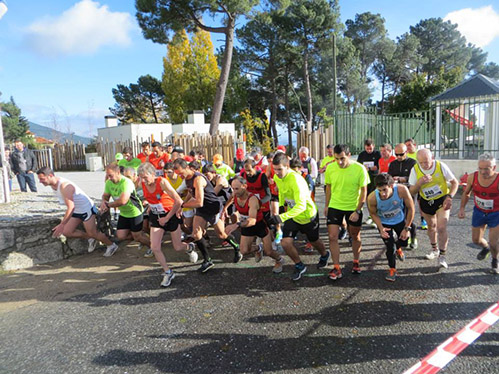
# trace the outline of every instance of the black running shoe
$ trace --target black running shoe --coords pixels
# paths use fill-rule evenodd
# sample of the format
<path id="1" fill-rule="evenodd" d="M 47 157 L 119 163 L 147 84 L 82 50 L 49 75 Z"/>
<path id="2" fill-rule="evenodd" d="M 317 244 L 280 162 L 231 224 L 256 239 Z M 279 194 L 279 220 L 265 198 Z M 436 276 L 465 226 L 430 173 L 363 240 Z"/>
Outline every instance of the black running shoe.
<path id="1" fill-rule="evenodd" d="M 317 264 L 317 269 L 320 269 L 326 267 L 328 264 L 329 259 L 331 255 L 330 251 L 328 249 L 325 256 L 321 256 L 319 259 L 319 261 Z"/>
<path id="2" fill-rule="evenodd" d="M 293 281 L 297 281 L 300 279 L 301 279 L 302 274 L 304 274 L 305 273 L 307 269 L 306 266 L 300 267 L 295 266 L 294 273 L 293 271 L 292 279 Z"/>
<path id="3" fill-rule="evenodd" d="M 346 239 L 348 233 L 346 229 L 342 227 L 340 227 L 339 234 L 339 240 L 343 240 Z"/>
<path id="4" fill-rule="evenodd" d="M 207 272 L 209 270 L 214 267 L 214 265 L 211 260 L 210 261 L 206 261 L 202 263 L 198 270 L 199 271 L 203 273 Z"/>
<path id="5" fill-rule="evenodd" d="M 236 263 L 240 262 L 243 258 L 243 256 L 238 249 L 236 252 L 235 250 L 234 258 L 233 262 Z"/>
<path id="6" fill-rule="evenodd" d="M 483 248 L 477 255 L 477 259 L 479 260 L 483 260 L 487 258 L 489 256 L 490 250 L 489 248 Z"/>

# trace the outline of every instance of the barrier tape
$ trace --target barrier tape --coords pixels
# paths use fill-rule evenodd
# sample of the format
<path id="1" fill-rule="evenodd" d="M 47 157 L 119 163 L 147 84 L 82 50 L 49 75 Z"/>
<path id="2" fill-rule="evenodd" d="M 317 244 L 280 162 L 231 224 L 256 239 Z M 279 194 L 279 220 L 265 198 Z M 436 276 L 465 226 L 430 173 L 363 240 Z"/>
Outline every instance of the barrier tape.
<path id="1" fill-rule="evenodd" d="M 466 348 L 471 344 L 484 332 L 499 320 L 499 302 L 490 307 L 478 317 L 472 321 L 461 330 L 453 336 L 440 345 L 427 356 L 405 372 L 403 374 L 431 374 L 436 373 L 443 368 Z"/>

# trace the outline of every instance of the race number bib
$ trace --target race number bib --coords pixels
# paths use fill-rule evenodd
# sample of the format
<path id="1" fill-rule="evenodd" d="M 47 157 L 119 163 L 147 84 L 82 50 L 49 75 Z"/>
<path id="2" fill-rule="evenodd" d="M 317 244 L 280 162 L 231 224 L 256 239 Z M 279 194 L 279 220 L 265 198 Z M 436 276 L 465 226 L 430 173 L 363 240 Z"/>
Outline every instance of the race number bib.
<path id="1" fill-rule="evenodd" d="M 164 175 L 164 170 L 162 169 L 157 170 L 159 169 L 157 169 L 155 173 L 156 177 L 163 177 Z"/>
<path id="2" fill-rule="evenodd" d="M 399 208 L 392 211 L 382 213 L 382 216 L 387 219 L 393 218 L 394 217 L 398 215 L 401 211 L 401 209 Z"/>
<path id="3" fill-rule="evenodd" d="M 475 197 L 475 202 L 478 208 L 482 209 L 483 210 L 493 210 L 494 206 L 494 200 L 483 199 L 478 197 Z"/>
<path id="4" fill-rule="evenodd" d="M 439 185 L 435 185 L 430 187 L 424 188 L 422 189 L 423 195 L 424 195 L 426 199 L 430 199 L 442 194 L 443 193 Z"/>
<path id="5" fill-rule="evenodd" d="M 285 199 L 285 201 L 289 209 L 292 209 L 296 204 L 294 200 L 289 199 Z"/>
<path id="6" fill-rule="evenodd" d="M 366 161 L 368 162 L 363 162 L 363 165 L 368 168 L 374 167 L 375 166 L 373 161 Z"/>
<path id="7" fill-rule="evenodd" d="M 249 216 L 240 214 L 240 218 L 241 222 L 244 222 L 248 220 Z"/>
<path id="8" fill-rule="evenodd" d="M 162 204 L 158 203 L 159 204 L 149 204 L 152 213 L 153 213 L 157 215 L 163 214 L 166 213 L 166 212 Z"/>

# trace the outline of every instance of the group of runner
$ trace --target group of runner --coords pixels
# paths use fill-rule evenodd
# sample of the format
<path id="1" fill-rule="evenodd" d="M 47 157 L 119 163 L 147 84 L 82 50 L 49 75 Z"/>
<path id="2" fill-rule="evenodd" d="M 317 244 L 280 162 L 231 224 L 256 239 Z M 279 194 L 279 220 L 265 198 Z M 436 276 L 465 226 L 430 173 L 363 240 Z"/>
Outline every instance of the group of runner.
<path id="1" fill-rule="evenodd" d="M 360 257 L 362 250 L 361 231 L 365 205 L 369 213 L 365 223 L 377 228 L 385 245 L 389 268 L 385 280 L 396 281 L 396 259 L 405 261 L 404 249 L 416 249 L 418 245 L 414 220 L 416 195 L 422 220 L 422 229 L 427 228 L 431 249 L 425 257 L 430 260 L 437 259 L 440 267 L 447 268 L 447 226 L 453 199 L 460 184 L 446 164 L 435 159 L 428 149 L 417 150 L 413 139 L 396 145 L 392 156 L 392 146 L 385 143 L 378 152 L 372 140 L 367 139 L 356 161 L 352 159 L 349 146 L 340 144 L 327 146 L 327 155 L 318 166 L 306 147 L 300 148 L 297 159 L 288 157 L 283 146 L 265 157 L 258 148 L 246 155 L 238 148 L 233 165 L 226 164 L 220 154 L 214 155 L 212 164 L 206 161 L 203 152 L 192 151 L 186 155 L 183 149 L 169 145 L 164 147 L 158 142 L 142 144 L 142 152 L 134 158 L 130 148 L 125 148 L 116 161 L 106 166 L 106 177 L 100 212 L 119 208 L 116 240 L 135 240 L 147 249 L 144 256 L 154 256 L 163 269 L 162 287 L 168 287 L 176 275 L 169 266 L 162 250 L 164 232 L 170 232 L 172 245 L 176 251 L 184 252 L 192 263 L 198 262 L 198 251 L 203 259 L 198 270 L 204 274 L 214 266 L 210 253 L 210 239 L 206 231 L 211 225 L 219 239 L 233 249 L 233 263 L 241 261 L 245 255 L 253 253 L 257 263 L 266 255 L 274 260 L 273 273 L 282 273 L 284 261 L 283 252 L 294 262 L 293 280 L 298 281 L 307 270 L 295 245 L 298 232 L 307 238 L 307 251 L 318 250 L 317 269 L 324 268 L 333 260 L 329 278 L 335 281 L 342 278 L 345 270 L 340 267 L 340 241 L 349 235 L 353 254 L 352 274 L 361 274 Z M 492 253 L 492 272 L 498 273 L 499 205 L 499 174 L 496 170 L 496 159 L 488 154 L 479 157 L 478 171 L 470 175 L 462 198 L 458 218 L 465 218 L 465 207 L 473 191 L 474 200 L 472 240 L 482 248 L 477 258 L 484 259 Z M 40 182 L 51 187 L 67 209 L 62 222 L 54 228 L 53 235 L 88 239 L 90 253 L 100 242 L 107 246 L 104 256 L 112 256 L 119 246 L 97 230 L 96 219 L 97 210 L 92 201 L 79 187 L 45 167 L 37 171 Z M 321 173 L 324 177 L 326 201 L 324 212 L 327 222 L 329 250 L 319 236 L 319 211 L 314 200 L 316 184 Z M 485 227 L 489 227 L 489 242 L 484 239 Z M 240 229 L 239 243 L 233 234 Z M 76 227 L 83 222 L 84 232 Z"/>

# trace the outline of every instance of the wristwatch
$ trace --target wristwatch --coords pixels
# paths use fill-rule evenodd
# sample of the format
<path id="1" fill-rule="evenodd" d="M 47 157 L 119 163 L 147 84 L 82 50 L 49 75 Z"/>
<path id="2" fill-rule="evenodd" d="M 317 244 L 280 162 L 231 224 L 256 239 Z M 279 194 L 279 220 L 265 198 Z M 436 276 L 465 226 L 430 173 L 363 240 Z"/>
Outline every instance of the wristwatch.
<path id="1" fill-rule="evenodd" d="M 411 227 L 409 226 L 407 226 L 405 227 L 404 228 L 405 231 L 410 231 L 411 229 Z"/>

